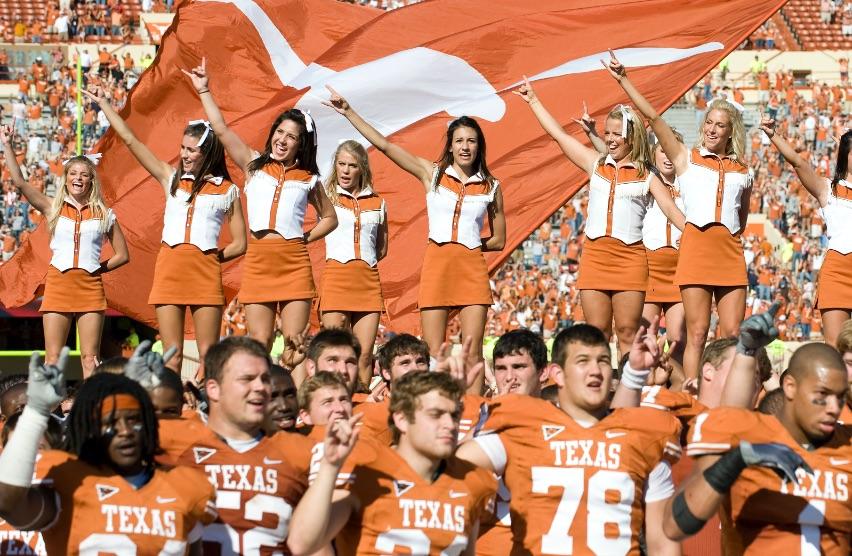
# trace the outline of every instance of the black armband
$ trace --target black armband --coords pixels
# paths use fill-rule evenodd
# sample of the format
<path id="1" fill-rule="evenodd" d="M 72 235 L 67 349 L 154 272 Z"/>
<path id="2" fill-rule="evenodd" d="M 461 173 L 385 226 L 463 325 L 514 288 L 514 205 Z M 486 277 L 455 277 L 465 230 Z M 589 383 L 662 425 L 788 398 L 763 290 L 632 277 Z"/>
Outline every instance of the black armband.
<path id="1" fill-rule="evenodd" d="M 680 492 L 674 499 L 672 505 L 672 516 L 679 529 L 687 535 L 693 535 L 699 532 L 705 524 L 707 520 L 701 520 L 692 513 L 686 502 L 684 493 Z"/>
<path id="2" fill-rule="evenodd" d="M 747 467 L 739 447 L 736 447 L 724 453 L 718 461 L 704 471 L 703 475 L 708 484 L 717 492 L 721 494 L 726 493 L 737 479 L 743 470 Z"/>

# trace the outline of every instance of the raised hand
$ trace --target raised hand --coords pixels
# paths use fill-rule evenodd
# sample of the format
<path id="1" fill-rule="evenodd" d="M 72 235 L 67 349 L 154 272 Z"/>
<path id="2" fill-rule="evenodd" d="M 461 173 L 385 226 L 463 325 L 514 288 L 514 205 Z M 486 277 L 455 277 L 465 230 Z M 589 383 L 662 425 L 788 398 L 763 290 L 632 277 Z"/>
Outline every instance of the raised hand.
<path id="1" fill-rule="evenodd" d="M 14 136 L 14 130 L 13 126 L 7 125 L 2 125 L 0 128 L 0 144 L 5 145 L 9 144 Z"/>
<path id="2" fill-rule="evenodd" d="M 653 368 L 648 380 L 649 385 L 654 385 L 667 386 L 674 370 L 675 362 L 671 357 L 671 355 L 677 347 L 677 341 L 670 342 L 668 351 L 663 351 L 663 346 L 665 342 L 665 336 L 660 336 L 657 343 L 660 351 L 660 355 L 658 363 Z"/>
<path id="3" fill-rule="evenodd" d="M 659 317 L 655 317 L 647 329 L 641 325 L 634 338 L 629 354 L 628 362 L 631 368 L 635 370 L 648 370 L 654 368 L 659 363 L 662 352 L 661 346 L 658 343 L 657 336 Z"/>
<path id="4" fill-rule="evenodd" d="M 329 101 L 322 101 L 322 104 L 331 108 L 343 116 L 344 114 L 351 109 L 350 104 L 334 89 L 329 85 L 326 86 L 330 93 Z"/>
<path id="5" fill-rule="evenodd" d="M 195 89 L 198 93 L 209 91 L 209 78 L 206 72 L 206 57 L 202 57 L 201 64 L 188 71 L 181 68 L 181 71 L 189 77 Z"/>
<path id="6" fill-rule="evenodd" d="M 323 458 L 329 464 L 338 467 L 342 465 L 353 449 L 356 443 L 360 431 L 360 427 L 356 427 L 362 416 L 360 413 L 347 419 L 341 418 L 331 422 L 327 425 L 326 434 L 324 442 L 324 449 Z"/>
<path id="7" fill-rule="evenodd" d="M 596 122 L 590 115 L 588 112 L 586 103 L 587 102 L 583 101 L 583 113 L 579 119 L 573 119 L 574 122 L 581 126 L 581 127 L 586 134 L 590 134 L 595 132 Z"/>
<path id="8" fill-rule="evenodd" d="M 626 68 L 620 63 L 611 49 L 607 49 L 610 55 L 610 60 L 607 62 L 601 60 L 602 65 L 607 69 L 611 76 L 618 81 L 620 81 L 627 76 Z"/>
<path id="9" fill-rule="evenodd" d="M 56 364 L 43 364 L 39 353 L 35 351 L 31 354 L 27 387 L 27 407 L 34 409 L 43 415 L 47 415 L 66 397 L 66 388 L 64 372 L 66 368 L 70 349 L 66 346 L 62 348 Z"/>
<path id="10" fill-rule="evenodd" d="M 776 121 L 763 113 L 759 127 L 769 138 L 773 137 L 776 131 Z"/>
<path id="11" fill-rule="evenodd" d="M 138 345 L 131 357 L 125 365 L 124 370 L 125 376 L 134 380 L 147 389 L 151 389 L 157 387 L 161 381 L 160 376 L 165 370 L 165 364 L 174 357 L 177 351 L 177 346 L 172 346 L 162 355 L 151 350 L 152 342 L 149 340 L 145 340 Z"/>
<path id="12" fill-rule="evenodd" d="M 767 345 L 773 341 L 778 337 L 778 331 L 774 323 L 776 314 L 780 307 L 780 302 L 775 302 L 766 312 L 750 316 L 741 323 L 736 348 L 737 353 L 753 356 L 756 350 Z"/>
<path id="13" fill-rule="evenodd" d="M 100 106 L 105 104 L 109 104 L 109 99 L 106 93 L 103 88 L 99 87 L 95 87 L 94 92 L 83 89 L 81 91 L 82 94 L 91 101 Z"/>
<path id="14" fill-rule="evenodd" d="M 538 100 L 536 94 L 531 85 L 526 75 L 523 76 L 524 83 L 519 86 L 517 90 L 513 91 L 514 94 L 520 96 L 526 103 L 531 104 Z"/>
<path id="15" fill-rule="evenodd" d="M 284 349 L 279 358 L 281 365 L 289 369 L 293 369 L 305 360 L 307 352 L 310 323 L 309 321 L 302 332 L 292 336 L 284 335 Z"/>
<path id="16" fill-rule="evenodd" d="M 802 457 L 786 445 L 774 443 L 760 444 L 752 444 L 746 441 L 741 441 L 739 449 L 745 463 L 750 466 L 755 465 L 769 468 L 776 472 L 782 479 L 786 479 L 793 483 L 800 482 L 795 472 L 800 468 L 810 474 L 814 474 L 812 470 Z"/>
<path id="17" fill-rule="evenodd" d="M 460 355 L 451 355 L 452 346 L 448 341 L 442 344 L 437 357 L 436 371 L 448 373 L 466 389 L 470 387 L 476 380 L 480 372 L 484 372 L 484 362 L 481 361 L 469 368 L 467 363 L 472 347 L 472 338 L 467 338 L 462 346 L 462 351 Z"/>

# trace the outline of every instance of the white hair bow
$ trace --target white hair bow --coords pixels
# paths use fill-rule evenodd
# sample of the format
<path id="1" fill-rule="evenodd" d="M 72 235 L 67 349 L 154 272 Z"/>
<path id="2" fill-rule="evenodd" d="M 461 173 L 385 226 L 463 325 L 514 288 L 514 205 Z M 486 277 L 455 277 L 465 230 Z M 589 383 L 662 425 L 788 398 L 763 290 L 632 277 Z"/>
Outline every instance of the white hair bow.
<path id="1" fill-rule="evenodd" d="M 620 103 L 619 108 L 622 115 L 622 119 L 621 138 L 627 138 L 628 130 L 628 124 L 631 118 L 632 113 L 627 105 L 621 104 Z"/>
<path id="2" fill-rule="evenodd" d="M 309 110 L 300 110 L 304 116 L 305 120 L 306 130 L 309 134 L 310 132 L 313 136 L 313 145 L 317 147 L 317 136 L 315 128 L 315 124 Z"/>
<path id="3" fill-rule="evenodd" d="M 93 165 L 97 166 L 102 156 L 102 153 L 89 153 L 91 154 L 78 155 L 84 157 L 88 159 Z M 63 166 L 67 165 L 71 159 L 68 159 L 62 162 Z M 71 158 L 76 158 L 75 156 Z"/>
<path id="4" fill-rule="evenodd" d="M 188 122 L 188 125 L 204 125 L 205 129 L 203 133 L 196 146 L 199 147 L 203 144 L 212 128 L 210 122 L 206 120 L 200 119 L 198 120 L 193 120 Z"/>

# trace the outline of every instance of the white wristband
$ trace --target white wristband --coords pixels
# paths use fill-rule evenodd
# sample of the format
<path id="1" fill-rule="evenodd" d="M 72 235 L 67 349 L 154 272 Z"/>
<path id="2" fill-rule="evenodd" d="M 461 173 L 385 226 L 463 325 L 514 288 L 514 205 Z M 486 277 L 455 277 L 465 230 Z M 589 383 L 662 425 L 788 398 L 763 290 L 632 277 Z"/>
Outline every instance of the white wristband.
<path id="1" fill-rule="evenodd" d="M 438 362 L 437 358 L 433 356 L 430 355 L 429 360 L 429 371 L 433 371 L 433 372 L 437 370 Z"/>
<path id="2" fill-rule="evenodd" d="M 650 373 L 650 369 L 642 370 L 635 370 L 630 366 L 629 361 L 625 361 L 620 382 L 627 388 L 631 390 L 641 391 L 647 384 L 647 379 Z"/>
<path id="3" fill-rule="evenodd" d="M 39 444 L 47 428 L 49 416 L 41 413 L 26 405 L 14 430 L 0 456 L 0 467 L 3 471 L 0 475 L 0 482 L 10 485 L 27 488 L 31 486 Z"/>

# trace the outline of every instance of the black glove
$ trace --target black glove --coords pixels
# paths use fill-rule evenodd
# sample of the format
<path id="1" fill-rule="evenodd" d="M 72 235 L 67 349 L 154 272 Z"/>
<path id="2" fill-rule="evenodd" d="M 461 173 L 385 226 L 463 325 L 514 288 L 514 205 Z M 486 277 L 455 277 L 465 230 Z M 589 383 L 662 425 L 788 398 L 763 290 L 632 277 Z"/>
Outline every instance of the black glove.
<path id="1" fill-rule="evenodd" d="M 738 340 L 736 347 L 736 352 L 749 356 L 753 356 L 758 349 L 767 345 L 776 339 L 778 335 L 778 331 L 774 324 L 775 316 L 780 306 L 779 302 L 775 302 L 767 311 L 767 312 L 753 315 L 743 321 L 740 326 Z"/>

